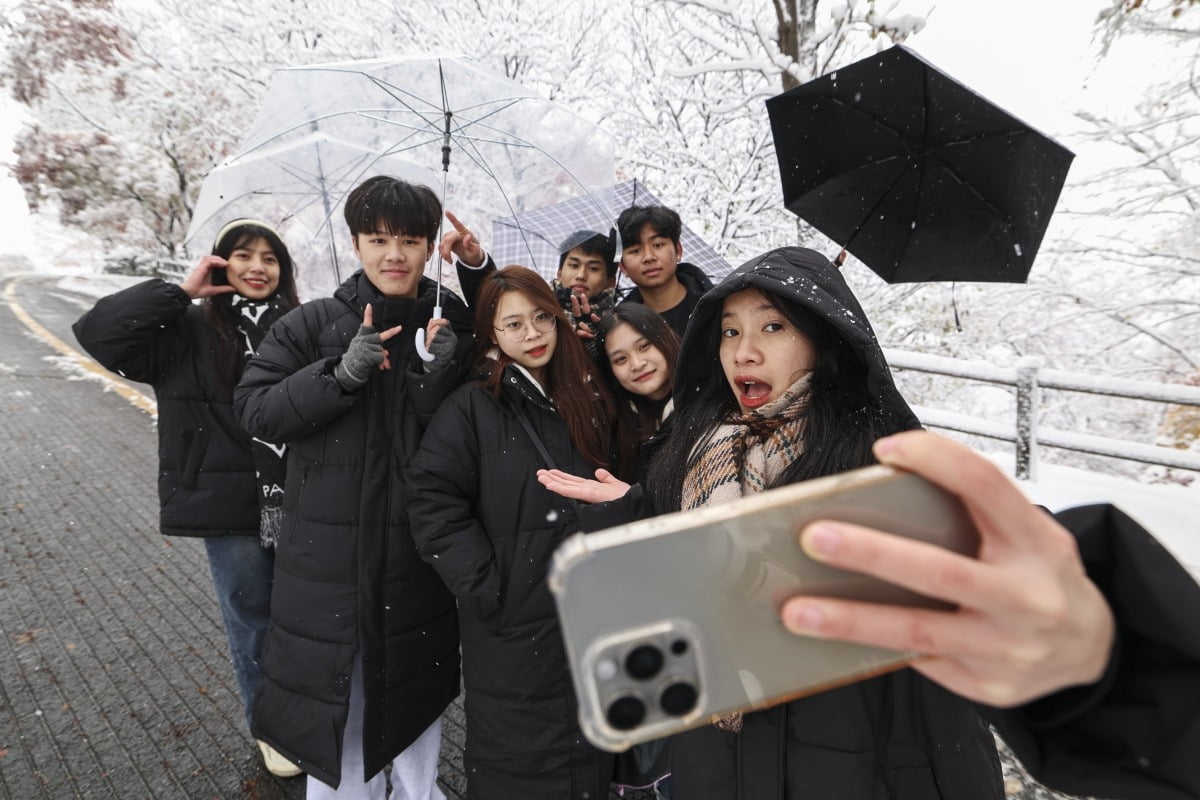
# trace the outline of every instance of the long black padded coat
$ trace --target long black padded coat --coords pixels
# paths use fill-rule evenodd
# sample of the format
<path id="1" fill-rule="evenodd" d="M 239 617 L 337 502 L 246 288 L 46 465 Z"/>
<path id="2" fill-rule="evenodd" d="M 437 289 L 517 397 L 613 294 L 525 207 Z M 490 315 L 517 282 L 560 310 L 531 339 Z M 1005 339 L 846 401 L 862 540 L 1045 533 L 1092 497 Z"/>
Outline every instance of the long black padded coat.
<path id="1" fill-rule="evenodd" d="M 73 332 L 83 348 L 104 367 L 127 378 L 152 385 L 158 405 L 158 430 L 160 529 L 166 535 L 207 537 L 236 535 L 259 536 L 260 514 L 251 439 L 235 416 L 228 391 L 222 389 L 213 365 L 214 333 L 203 312 L 178 285 L 153 278 L 102 298 L 73 325 Z"/>
<path id="2" fill-rule="evenodd" d="M 1200 625 L 1200 587 L 1144 530 L 1109 505 L 1072 510 L 1057 516 L 1076 536 L 1088 574 L 1109 600 L 1118 624 L 1118 643 L 1105 677 L 1094 686 L 1070 689 L 1009 711 L 979 707 L 907 669 L 745 715 L 740 734 L 707 726 L 672 737 L 673 796 L 678 800 L 1003 800 L 1005 792 L 989 722 L 993 723 L 1033 774 L 1048 785 L 1071 793 L 1135 800 L 1183 800 L 1200 796 Z M 802 248 L 782 248 L 743 264 L 700 301 L 684 341 L 673 397 L 679 409 L 696 390 L 704 370 L 721 369 L 714 353 L 704 352 L 705 334 L 717 324 L 724 298 L 742 289 L 754 287 L 788 297 L 829 320 L 869 364 L 869 384 L 903 429 L 917 422 L 895 386 L 865 314 L 838 271 L 823 256 Z M 589 531 L 654 513 L 639 486 L 619 501 L 588 507 L 583 519 Z"/>
<path id="3" fill-rule="evenodd" d="M 515 414 L 521 409 L 558 468 L 589 476 L 595 470 L 572 445 L 565 422 L 521 367 L 507 366 L 499 400 L 480 384 L 466 384 L 449 398 L 431 422 L 409 474 L 411 527 L 423 558 L 433 565 L 459 600 L 467 721 L 465 762 L 470 800 L 597 800 L 607 797 L 613 758 L 589 745 L 578 728 L 577 706 L 552 597 L 545 580 L 555 546 L 579 526 L 570 502 L 546 490 L 536 479 L 536 469 L 547 466 Z"/>
<path id="4" fill-rule="evenodd" d="M 458 635 L 454 599 L 435 572 L 419 558 L 409 531 L 405 470 L 430 416 L 461 379 L 462 356 L 471 345 L 469 314 L 460 299 L 443 289 L 443 313 L 459 336 L 454 365 L 426 375 L 415 352 L 413 333 L 428 322 L 434 303 L 434 282 L 423 277 L 416 299 L 383 298 L 361 271 L 347 279 L 332 297 L 308 302 L 281 319 L 267 335 L 235 391 L 235 407 L 246 429 L 263 439 L 288 443 L 289 460 L 283 519 L 277 548 L 270 623 L 263 646 L 263 679 L 253 706 L 253 733 L 299 764 L 305 772 L 332 786 L 339 785 L 341 742 L 348 709 L 349 681 L 356 651 L 363 657 L 365 778 L 376 773 L 436 720 L 459 691 Z M 400 323 L 405 329 L 386 343 L 392 369 L 377 372 L 356 392 L 343 392 L 332 372 L 359 328 L 368 301 L 379 331 Z"/>

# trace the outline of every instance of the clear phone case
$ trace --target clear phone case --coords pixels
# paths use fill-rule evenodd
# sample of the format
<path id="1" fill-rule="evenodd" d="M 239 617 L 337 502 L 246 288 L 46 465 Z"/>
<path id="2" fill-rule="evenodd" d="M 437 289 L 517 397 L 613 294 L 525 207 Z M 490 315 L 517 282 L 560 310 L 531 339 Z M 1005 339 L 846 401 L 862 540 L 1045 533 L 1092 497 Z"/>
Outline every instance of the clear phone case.
<path id="1" fill-rule="evenodd" d="M 798 530 L 811 519 L 828 518 L 864 525 L 975 555 L 979 538 L 960 501 L 922 478 L 884 466 L 874 466 L 752 495 L 720 506 L 667 515 L 590 534 L 577 534 L 562 543 L 555 555 L 549 580 L 558 608 L 578 698 L 581 728 L 593 745 L 613 751 L 713 721 L 732 712 L 757 709 L 904 666 L 915 654 L 797 636 L 784 629 L 778 613 L 785 598 L 802 593 L 852 598 L 870 602 L 940 607 L 936 601 L 875 579 L 823 565 L 808 558 L 798 545 Z"/>

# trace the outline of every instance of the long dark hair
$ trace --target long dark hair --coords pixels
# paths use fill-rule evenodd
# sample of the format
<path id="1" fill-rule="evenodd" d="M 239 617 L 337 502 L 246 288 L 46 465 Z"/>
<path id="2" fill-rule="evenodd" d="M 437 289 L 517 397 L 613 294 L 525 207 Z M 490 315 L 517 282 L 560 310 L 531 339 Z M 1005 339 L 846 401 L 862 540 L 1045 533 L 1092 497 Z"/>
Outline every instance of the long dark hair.
<path id="1" fill-rule="evenodd" d="M 876 462 L 871 449 L 874 440 L 906 428 L 868 389 L 868 367 L 857 350 L 825 319 L 788 299 L 755 288 L 813 344 L 816 355 L 804 433 L 804 453 L 785 469 L 771 485 L 778 486 L 837 473 Z M 702 382 L 690 396 L 677 398 L 670 435 L 655 452 L 647 472 L 646 487 L 655 510 L 666 512 L 679 510 L 685 476 L 694 464 L 697 445 L 707 440 L 718 425 L 741 414 L 719 361 L 720 325 L 717 320 L 696 342 L 696 356 L 713 362 L 713 369 L 703 371 Z"/>
<path id="2" fill-rule="evenodd" d="M 572 444 L 593 465 L 604 468 L 610 466 L 614 412 L 614 402 L 594 363 L 573 331 L 551 288 L 538 273 L 521 266 L 509 266 L 487 275 L 477 294 L 475 320 L 475 362 L 484 375 L 482 382 L 497 398 L 501 396 L 504 371 L 513 361 L 495 343 L 495 316 L 502 294 L 513 291 L 520 292 L 539 310 L 554 315 L 557 326 L 557 342 L 552 356 L 546 367 L 543 388 L 566 423 Z"/>
<path id="3" fill-rule="evenodd" d="M 650 438 L 659 428 L 664 407 L 670 399 L 670 391 L 664 398 L 657 400 L 630 392 L 621 386 L 614 373 L 606 351 L 606 339 L 620 324 L 628 324 L 663 354 L 669 373 L 669 381 L 673 382 L 679 358 L 680 338 L 658 313 L 640 303 L 626 302 L 618 306 L 604 316 L 597 325 L 596 338 L 600 371 L 616 401 L 616 412 L 619 422 L 617 429 L 617 475 L 625 480 L 636 480 L 641 443 Z"/>
<path id="4" fill-rule="evenodd" d="M 245 343 L 237 328 L 237 316 L 232 306 L 233 292 L 207 297 L 202 302 L 205 318 L 213 330 L 213 364 L 218 384 L 230 397 L 247 363 Z M 287 311 L 299 305 L 294 266 L 286 246 L 273 229 L 252 219 L 223 231 L 213 248 L 213 254 L 227 260 L 237 249 L 248 245 L 259 239 L 265 240 L 275 254 L 280 270 L 279 284 L 273 296 Z"/>

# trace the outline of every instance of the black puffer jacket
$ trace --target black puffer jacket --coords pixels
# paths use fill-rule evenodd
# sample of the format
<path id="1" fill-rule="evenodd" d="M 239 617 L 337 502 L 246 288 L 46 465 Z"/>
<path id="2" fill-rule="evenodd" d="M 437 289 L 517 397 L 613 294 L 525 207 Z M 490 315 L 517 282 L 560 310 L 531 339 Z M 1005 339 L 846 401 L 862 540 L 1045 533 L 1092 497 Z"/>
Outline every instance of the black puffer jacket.
<path id="1" fill-rule="evenodd" d="M 1093 685 L 1065 690 L 1014 709 L 981 709 L 1033 776 L 1046 785 L 1074 795 L 1125 800 L 1193 800 L 1200 797 L 1200 629 L 1200 585 L 1165 548 L 1134 520 L 1112 505 L 1102 504 L 1068 509 L 1055 514 L 1056 520 L 1074 534 L 1087 574 L 1107 599 L 1116 621 L 1117 642 L 1105 676 Z"/>
<path id="2" fill-rule="evenodd" d="M 251 439 L 234 416 L 230 396 L 222 390 L 213 366 L 213 333 L 201 307 L 194 304 L 181 287 L 153 278 L 101 299 L 72 326 L 80 345 L 107 369 L 153 387 L 158 405 L 160 530 L 163 534 L 186 536 L 258 536 L 260 521 Z"/>
<path id="3" fill-rule="evenodd" d="M 263 681 L 255 698 L 253 733 L 299 763 L 307 773 L 335 787 L 340 781 L 340 750 L 347 709 L 349 679 L 356 650 L 362 655 L 365 698 L 364 756 L 367 776 L 374 774 L 429 726 L 458 693 L 459 662 L 454 600 L 435 572 L 418 557 L 409 531 L 404 470 L 417 447 L 424 423 L 461 378 L 460 360 L 472 343 L 467 312 L 462 300 L 443 290 L 442 307 L 458 336 L 457 364 L 426 376 L 415 353 L 413 333 L 428 322 L 434 303 L 434 283 L 423 278 L 417 299 L 384 299 L 362 273 L 355 273 L 331 297 L 306 303 L 280 320 L 266 337 L 234 394 L 237 410 L 247 429 L 264 439 L 288 443 L 289 460 L 283 522 L 277 549 L 270 622 L 263 648 Z M 378 330 L 402 323 L 404 331 L 387 342 L 392 369 L 376 373 L 358 392 L 343 393 L 332 372 L 359 327 L 368 301 Z"/>
<path id="4" fill-rule="evenodd" d="M 576 704 L 553 600 L 545 581 L 553 549 L 578 526 L 570 502 L 547 491 L 537 482 L 535 470 L 546 466 L 514 412 L 521 408 L 559 469 L 589 476 L 594 470 L 572 446 L 565 422 L 520 367 L 508 366 L 500 401 L 481 385 L 465 385 L 448 399 L 428 428 L 408 478 L 413 493 L 409 505 L 414 535 L 423 558 L 432 564 L 458 598 L 468 721 L 465 761 L 470 799 L 579 800 L 607 797 L 612 758 L 590 746 L 579 733 Z"/>

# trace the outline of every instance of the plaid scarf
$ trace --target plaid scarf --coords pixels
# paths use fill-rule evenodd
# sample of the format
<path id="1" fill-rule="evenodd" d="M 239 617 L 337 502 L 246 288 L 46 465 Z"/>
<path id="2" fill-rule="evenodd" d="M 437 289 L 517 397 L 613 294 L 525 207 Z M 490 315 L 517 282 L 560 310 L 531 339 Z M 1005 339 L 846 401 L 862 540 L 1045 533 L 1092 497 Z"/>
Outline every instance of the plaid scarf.
<path id="1" fill-rule="evenodd" d="M 254 438 L 252 442 L 252 453 L 255 465 L 260 513 L 260 543 L 265 548 L 275 547 L 282 520 L 282 507 L 286 470 L 286 445 L 276 445 Z M 287 311 L 275 296 L 263 301 L 254 301 L 235 294 L 232 300 L 232 307 L 237 316 L 237 327 L 244 340 L 246 360 L 254 355 L 272 324 Z"/>
<path id="2" fill-rule="evenodd" d="M 698 444 L 683 484 L 681 505 L 683 510 L 724 503 L 769 488 L 783 471 L 803 453 L 805 420 L 810 396 L 811 372 L 791 385 L 781 396 L 762 407 L 717 426 L 707 441 Z M 740 732 L 743 720 L 742 713 L 735 712 L 715 720 L 713 725 L 732 734 Z"/>
<path id="3" fill-rule="evenodd" d="M 808 404 L 811 374 L 806 374 L 789 387 L 782 395 L 761 408 L 736 417 L 716 427 L 707 441 L 698 444 L 682 487 L 682 510 L 727 502 L 747 494 L 760 492 L 772 485 L 785 468 L 803 454 L 805 417 Z"/>

